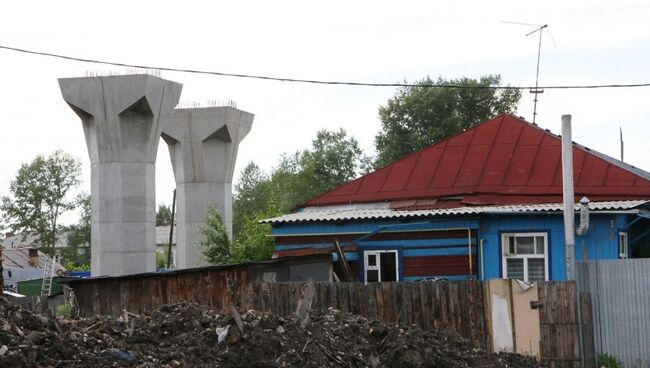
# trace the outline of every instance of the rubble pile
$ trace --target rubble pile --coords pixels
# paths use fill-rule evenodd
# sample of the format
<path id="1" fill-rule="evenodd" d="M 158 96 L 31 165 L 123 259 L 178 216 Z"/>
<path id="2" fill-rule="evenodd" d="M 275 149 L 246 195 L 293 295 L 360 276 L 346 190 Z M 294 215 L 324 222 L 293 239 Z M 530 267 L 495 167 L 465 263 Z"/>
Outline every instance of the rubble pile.
<path id="1" fill-rule="evenodd" d="M 99 316 L 81 319 L 50 318 L 32 313 L 0 297 L 0 367 L 281 367 L 466 367 L 540 367 L 534 360 L 515 354 L 489 354 L 453 334 L 437 331 L 423 331 L 414 326 L 388 325 L 358 316 L 343 314 L 334 309 L 323 312 L 312 312 L 305 327 L 290 317 L 282 317 L 251 311 L 226 315 L 207 306 L 192 304 L 165 305 L 146 315 L 136 315 L 126 312 L 120 317 Z"/>

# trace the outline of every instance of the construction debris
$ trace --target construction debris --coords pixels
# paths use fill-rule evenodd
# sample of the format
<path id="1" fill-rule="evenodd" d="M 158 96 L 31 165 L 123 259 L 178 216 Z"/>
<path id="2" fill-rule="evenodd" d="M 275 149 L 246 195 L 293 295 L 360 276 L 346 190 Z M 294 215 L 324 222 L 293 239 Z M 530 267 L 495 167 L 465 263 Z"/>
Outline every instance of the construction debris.
<path id="1" fill-rule="evenodd" d="M 4 355 L 0 354 L 0 366 L 21 367 L 265 367 L 483 367 L 533 368 L 542 366 L 529 358 L 514 354 L 491 354 L 475 347 L 468 341 L 443 331 L 423 331 L 416 326 L 390 325 L 330 309 L 325 312 L 311 311 L 308 326 L 300 327 L 302 319 L 264 314 L 256 311 L 238 312 L 239 320 L 207 306 L 192 304 L 164 305 L 149 314 L 133 315 L 113 317 L 104 316 L 75 320 L 60 318 L 56 320 L 34 314 L 4 299 L 0 299 L 0 332 L 0 346 L 5 345 Z"/>

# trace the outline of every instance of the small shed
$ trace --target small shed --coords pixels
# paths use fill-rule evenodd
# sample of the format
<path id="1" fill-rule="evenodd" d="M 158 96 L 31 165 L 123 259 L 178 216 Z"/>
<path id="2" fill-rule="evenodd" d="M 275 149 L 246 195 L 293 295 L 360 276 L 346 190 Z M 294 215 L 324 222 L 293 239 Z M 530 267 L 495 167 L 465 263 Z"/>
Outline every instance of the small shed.
<path id="1" fill-rule="evenodd" d="M 228 308 L 231 303 L 236 303 L 242 291 L 254 282 L 297 282 L 306 281 L 310 278 L 315 281 L 329 282 L 332 276 L 332 261 L 329 254 L 298 257 L 286 257 L 254 262 L 157 272 L 111 277 L 104 276 L 74 279 L 67 279 L 60 281 L 68 285 L 73 291 L 82 316 L 91 316 L 95 314 L 114 315 L 122 313 L 123 309 L 136 313 L 151 310 L 160 305 L 184 302 L 191 302 L 212 305 L 218 308 Z"/>

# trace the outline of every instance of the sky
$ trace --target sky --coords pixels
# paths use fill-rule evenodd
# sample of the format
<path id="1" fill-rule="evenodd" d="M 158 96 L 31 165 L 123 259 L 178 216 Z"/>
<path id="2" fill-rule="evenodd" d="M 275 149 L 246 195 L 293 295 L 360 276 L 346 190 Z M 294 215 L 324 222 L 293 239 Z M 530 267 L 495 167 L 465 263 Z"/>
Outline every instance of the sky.
<path id="1" fill-rule="evenodd" d="M 390 83 L 433 78 L 479 77 L 486 74 L 500 74 L 507 85 L 534 86 L 539 37 L 526 35 L 536 27 L 503 23 L 505 21 L 548 25 L 549 32 L 542 33 L 539 85 L 625 84 L 650 82 L 650 4 L 644 1 L 387 1 L 182 1 L 106 1 L 64 1 L 20 1 L 3 3 L 0 13 L 0 45 L 93 59 L 145 65 L 294 78 Z M 197 102 L 206 105 L 209 100 L 235 100 L 238 108 L 256 114 L 252 130 L 240 145 L 235 176 L 251 160 L 268 171 L 277 163 L 280 155 L 309 147 L 318 130 L 343 128 L 358 140 L 365 152 L 374 153 L 374 138 L 380 128 L 377 109 L 396 93 L 397 88 L 313 85 L 167 72 L 161 77 L 184 84 L 181 102 Z M 84 180 L 79 190 L 90 191 L 90 165 L 80 120 L 62 99 L 56 78 L 85 76 L 86 72 L 125 72 L 124 68 L 43 57 L 0 50 L 0 123 L 3 138 L 0 147 L 0 195 L 5 195 L 21 164 L 31 161 L 38 153 L 48 154 L 59 148 L 82 160 Z M 559 134 L 561 114 L 572 114 L 574 141 L 618 158 L 620 154 L 619 129 L 623 129 L 626 162 L 650 171 L 647 140 L 650 136 L 650 87 L 582 90 L 546 90 L 539 98 L 537 124 Z M 175 184 L 166 145 L 161 140 L 156 167 L 156 202 L 170 204 Z M 533 96 L 525 90 L 516 114 L 532 122 Z M 62 221 L 76 222 L 76 214 L 68 214 Z"/>

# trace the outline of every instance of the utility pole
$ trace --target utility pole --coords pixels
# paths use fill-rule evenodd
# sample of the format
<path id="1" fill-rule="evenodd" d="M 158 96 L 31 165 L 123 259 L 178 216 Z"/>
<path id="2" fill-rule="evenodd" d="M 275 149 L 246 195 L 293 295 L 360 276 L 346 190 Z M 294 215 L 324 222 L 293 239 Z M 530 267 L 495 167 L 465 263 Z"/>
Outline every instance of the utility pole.
<path id="1" fill-rule="evenodd" d="M 173 193 L 173 197 L 171 213 L 171 221 L 170 226 L 169 241 L 168 245 L 167 262 L 167 269 L 171 269 L 172 246 L 175 217 L 175 209 L 176 193 L 176 189 L 174 189 Z"/>
<path id="2" fill-rule="evenodd" d="M 622 132 L 622 127 L 620 127 L 620 159 L 623 163 L 624 161 L 624 144 Z"/>
<path id="3" fill-rule="evenodd" d="M 575 210 L 573 170 L 573 150 L 571 120 L 571 115 L 562 115 L 562 162 L 563 184 L 564 225 L 565 239 L 566 265 L 567 280 L 575 280 Z"/>

